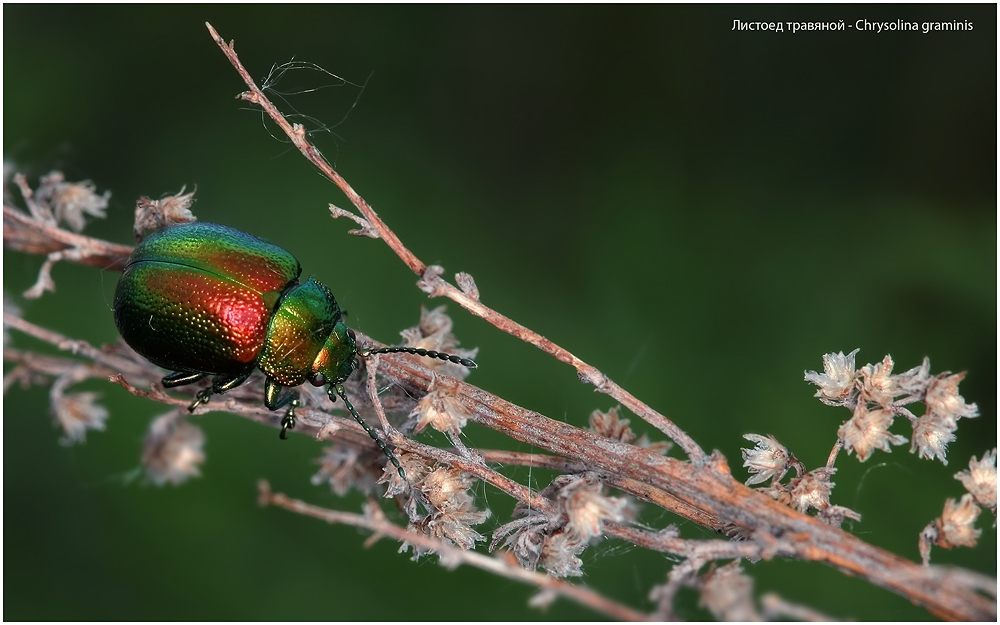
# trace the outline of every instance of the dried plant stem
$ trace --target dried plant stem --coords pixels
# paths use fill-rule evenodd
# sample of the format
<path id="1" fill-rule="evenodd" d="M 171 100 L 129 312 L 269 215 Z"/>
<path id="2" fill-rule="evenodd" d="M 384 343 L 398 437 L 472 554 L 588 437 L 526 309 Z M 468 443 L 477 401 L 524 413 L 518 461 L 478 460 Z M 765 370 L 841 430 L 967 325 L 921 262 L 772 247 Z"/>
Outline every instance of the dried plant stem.
<path id="1" fill-rule="evenodd" d="M 693 462 L 705 459 L 705 453 L 688 435 L 671 421 L 631 395 L 598 370 L 551 341 L 495 311 L 443 280 L 440 268 L 429 267 L 406 248 L 392 230 L 382 221 L 371 207 L 331 166 L 316 147 L 309 143 L 303 126 L 289 123 L 259 88 L 239 60 L 232 43 L 227 44 L 212 26 L 206 23 L 209 32 L 250 90 L 240 94 L 237 98 L 259 105 L 286 134 L 303 155 L 340 188 L 378 235 L 422 281 L 422 288 L 433 297 L 447 297 L 498 328 L 527 342 L 575 368 L 581 381 L 592 384 L 597 391 L 607 394 L 675 441 Z"/>
<path id="2" fill-rule="evenodd" d="M 502 557 L 494 557 L 462 549 L 423 534 L 411 532 L 386 520 L 376 506 L 368 506 L 365 515 L 326 509 L 289 497 L 281 493 L 272 493 L 266 480 L 258 483 L 261 505 L 272 505 L 328 522 L 349 525 L 370 530 L 377 536 L 385 536 L 436 552 L 445 564 L 451 568 L 466 564 L 500 576 L 548 590 L 579 603 L 615 619 L 627 621 L 649 621 L 649 616 L 610 600 L 589 589 L 523 568 L 514 561 Z"/>
<path id="3" fill-rule="evenodd" d="M 669 494 L 719 523 L 736 525 L 756 536 L 788 537 L 796 558 L 825 562 L 841 570 L 903 595 L 941 617 L 962 620 L 975 613 L 985 620 L 997 610 L 995 604 L 973 591 L 938 567 L 924 567 L 869 544 L 816 518 L 800 513 L 733 479 L 724 458 L 713 453 L 711 466 L 701 467 L 658 455 L 528 411 L 468 384 L 456 381 L 455 393 L 477 423 L 501 431 L 518 440 L 588 465 L 589 470 L 626 478 Z M 383 373 L 428 388 L 431 373 L 407 358 L 385 358 L 382 362 Z M 686 518 L 698 523 L 699 517 L 684 514 Z"/>
<path id="4" fill-rule="evenodd" d="M 492 469 L 487 463 L 521 464 L 597 475 L 602 482 L 671 511 L 688 520 L 721 533 L 734 533 L 750 539 L 741 542 L 679 539 L 671 529 L 654 531 L 613 523 L 605 524 L 605 533 L 644 547 L 682 556 L 694 569 L 713 559 L 789 557 L 825 563 L 901 595 L 942 618 L 957 620 L 996 620 L 996 602 L 980 593 L 995 595 L 996 580 L 974 572 L 939 566 L 922 566 L 867 543 L 854 536 L 797 511 L 733 479 L 725 459 L 717 452 L 708 455 L 676 426 L 568 352 L 480 303 L 471 277 L 459 278 L 460 290 L 440 278 L 441 269 L 427 266 L 408 250 L 355 191 L 330 166 L 306 139 L 302 128 L 288 123 L 255 85 L 233 51 L 209 25 L 212 35 L 252 90 L 240 96 L 263 107 L 307 157 L 344 191 L 372 228 L 421 279 L 420 286 L 433 296 L 446 296 L 501 329 L 519 337 L 575 367 L 581 378 L 615 399 L 675 440 L 693 462 L 680 461 L 546 417 L 462 382 L 453 381 L 454 399 L 466 409 L 471 420 L 554 455 L 460 449 L 454 451 L 427 446 L 400 435 L 389 427 L 374 387 L 377 374 L 426 391 L 436 375 L 406 355 L 369 360 L 368 391 L 390 443 L 398 448 L 463 470 L 540 511 L 554 511 L 554 502 Z M 173 397 L 156 385 L 163 372 L 132 352 L 119 347 L 100 349 L 44 329 L 5 311 L 4 324 L 91 361 L 93 365 L 49 357 L 30 358 L 23 352 L 5 349 L 4 358 L 19 365 L 4 380 L 5 388 L 33 373 L 58 376 L 80 371 L 73 367 L 92 366 L 95 376 L 114 372 L 110 379 L 135 395 L 176 406 L 186 406 L 190 400 Z M 44 214 L 32 216 L 4 205 L 4 247 L 41 255 L 76 249 L 67 259 L 95 266 L 120 269 L 131 248 L 66 232 L 51 224 Z M 259 390 L 247 386 L 230 391 L 224 402 L 214 401 L 197 409 L 197 414 L 218 408 L 276 428 L 281 416 L 262 407 Z M 517 568 L 517 578 L 561 594 L 584 593 L 573 598 L 617 618 L 644 618 L 640 613 L 611 611 L 623 608 L 576 586 Z M 342 431 L 352 438 L 366 436 L 357 422 L 318 410 L 301 408 L 296 431 L 323 438 Z M 397 537 L 417 545 L 429 539 L 380 520 L 362 525 L 381 535 Z M 274 495 L 290 509 L 329 519 L 371 519 L 363 516 L 326 511 Z M 435 542 L 431 548 L 450 559 L 453 549 L 463 562 L 490 564 L 502 561 Z M 192 393 L 194 389 L 182 388 L 176 393 Z"/>
<path id="5" fill-rule="evenodd" d="M 102 269 L 119 271 L 123 269 L 132 249 L 131 247 L 73 233 L 60 228 L 56 225 L 31 216 L 5 203 L 3 207 L 3 236 L 5 249 L 12 249 L 33 254 L 48 254 L 73 250 L 79 250 L 79 255 L 65 259 Z"/>
<path id="6" fill-rule="evenodd" d="M 661 505 L 696 523 L 718 531 L 733 526 L 754 537 L 754 541 L 734 544 L 720 539 L 710 550 L 768 558 L 775 554 L 826 563 L 902 595 L 940 617 L 958 620 L 989 620 L 995 616 L 996 603 L 977 593 L 992 586 L 995 593 L 995 580 L 973 572 L 936 566 L 921 566 L 866 543 L 849 534 L 781 504 L 733 479 L 723 458 L 713 453 L 710 464 L 699 467 L 592 433 L 524 409 L 470 385 L 454 381 L 455 397 L 467 408 L 472 420 L 600 474 L 608 484 Z M 133 353 L 123 354 L 97 348 L 44 329 L 5 311 L 4 324 L 152 386 L 152 392 L 139 389 L 117 375 L 111 379 L 134 394 L 177 406 L 185 406 L 189 400 L 170 396 L 154 385 L 163 372 Z M 552 504 L 479 462 L 395 435 L 391 440 L 401 448 L 468 471 L 520 500 L 543 510 Z M 609 524 L 606 533 L 648 548 L 689 555 L 693 542 L 675 542 L 666 534 Z M 226 411 L 276 428 L 281 416 L 262 407 L 258 392 L 241 388 L 233 391 L 223 405 Z M 382 357 L 378 366 L 381 374 L 420 388 L 428 388 L 434 374 L 406 356 Z M 315 436 L 331 429 L 352 431 L 357 437 L 365 434 L 352 419 L 337 417 L 321 411 L 302 409 L 299 430 Z M 4 357 L 25 366 L 23 354 L 13 350 Z M 523 459 L 536 463 L 558 463 L 535 454 Z M 219 401 L 197 409 L 199 413 L 219 408 Z M 504 456 L 493 456 L 493 460 L 516 458 L 506 451 Z"/>

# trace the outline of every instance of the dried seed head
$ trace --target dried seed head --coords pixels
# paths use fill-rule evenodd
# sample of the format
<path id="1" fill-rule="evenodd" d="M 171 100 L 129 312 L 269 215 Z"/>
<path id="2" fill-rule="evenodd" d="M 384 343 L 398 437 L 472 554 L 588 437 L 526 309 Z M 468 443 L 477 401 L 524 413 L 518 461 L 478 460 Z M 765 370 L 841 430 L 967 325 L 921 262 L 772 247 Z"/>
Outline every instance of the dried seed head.
<path id="1" fill-rule="evenodd" d="M 753 475 L 746 481 L 747 485 L 758 484 L 772 478 L 780 481 L 787 471 L 791 460 L 791 453 L 772 436 L 765 437 L 760 435 L 749 433 L 742 437 L 756 444 L 754 449 L 741 448 L 744 465 Z"/>
<path id="2" fill-rule="evenodd" d="M 919 457 L 927 459 L 937 459 L 947 466 L 946 452 L 948 444 L 956 440 L 955 432 L 957 424 L 955 419 L 929 411 L 918 419 L 914 426 L 913 433 L 913 440 L 911 444 L 911 452 L 917 451 Z"/>
<path id="3" fill-rule="evenodd" d="M 815 395 L 826 403 L 833 405 L 846 405 L 855 387 L 856 374 L 855 367 L 855 357 L 859 350 L 855 349 L 846 356 L 842 352 L 825 354 L 823 358 L 824 372 L 805 371 L 805 380 L 819 387 Z"/>
<path id="4" fill-rule="evenodd" d="M 534 570 L 538 565 L 547 537 L 542 528 L 536 526 L 522 529 L 514 533 L 505 541 L 504 545 L 509 547 L 522 566 L 527 569 Z"/>
<path id="5" fill-rule="evenodd" d="M 930 363 L 929 359 L 925 357 L 921 365 L 893 377 L 897 394 L 916 395 L 923 396 L 930 380 Z"/>
<path id="6" fill-rule="evenodd" d="M 401 477 L 391 461 L 386 460 L 383 473 L 376 483 L 380 484 L 384 483 L 388 484 L 385 498 L 390 498 L 410 492 L 411 484 L 419 484 L 431 471 L 430 462 L 425 458 L 416 454 L 397 450 L 396 455 L 408 478 L 409 482 Z"/>
<path id="7" fill-rule="evenodd" d="M 430 503 L 438 510 L 445 511 L 458 508 L 474 498 L 467 492 L 476 479 L 469 474 L 453 467 L 441 466 L 433 471 L 423 479 L 421 486 Z"/>
<path id="8" fill-rule="evenodd" d="M 860 393 L 863 401 L 876 404 L 887 409 L 891 407 L 896 389 L 891 373 L 894 364 L 890 356 L 886 355 L 881 363 L 864 365 L 859 372 L 860 378 Z"/>
<path id="9" fill-rule="evenodd" d="M 665 454 L 673 447 L 672 443 L 668 441 L 661 441 L 651 442 L 647 435 L 643 434 L 637 438 L 629 426 L 631 420 L 619 418 L 620 406 L 615 406 L 604 412 L 594 409 L 589 418 L 590 430 L 601 436 L 622 441 L 658 454 Z"/>
<path id="10" fill-rule="evenodd" d="M 85 215 L 101 218 L 106 218 L 105 212 L 111 193 L 106 190 L 101 196 L 95 193 L 96 186 L 89 180 L 75 183 L 66 183 L 63 173 L 54 171 L 42 178 L 34 196 L 35 201 L 48 206 L 58 222 L 64 222 L 76 232 L 81 232 L 86 224 Z"/>
<path id="11" fill-rule="evenodd" d="M 943 372 L 930 381 L 927 391 L 925 400 L 928 410 L 942 417 L 956 420 L 963 417 L 968 418 L 978 417 L 978 409 L 976 404 L 965 404 L 964 399 L 958 392 L 958 385 L 965 376 L 965 372 L 952 375 L 948 372 Z"/>
<path id="12" fill-rule="evenodd" d="M 458 399 L 454 390 L 450 388 L 436 388 L 419 400 L 409 417 L 417 417 L 415 431 L 419 433 L 429 426 L 438 431 L 456 435 L 460 434 L 470 416 L 468 411 Z"/>
<path id="13" fill-rule="evenodd" d="M 480 511 L 475 508 L 474 497 L 469 491 L 475 480 L 473 476 L 453 467 L 441 466 L 426 474 L 419 482 L 412 477 L 410 478 L 419 489 L 424 507 L 429 508 L 429 513 L 425 515 L 417 513 L 416 500 L 412 498 L 407 512 L 410 517 L 410 530 L 420 531 L 436 538 L 446 540 L 464 549 L 472 549 L 477 542 L 485 541 L 485 537 L 470 526 L 482 524 L 490 515 L 489 510 Z M 415 558 L 423 554 L 422 550 L 414 548 Z"/>
<path id="14" fill-rule="evenodd" d="M 820 511 L 816 515 L 821 521 L 839 529 L 847 518 L 856 521 L 861 521 L 861 514 L 842 506 L 832 505 Z"/>
<path id="15" fill-rule="evenodd" d="M 710 570 L 701 578 L 699 585 L 701 593 L 699 605 L 709 610 L 716 619 L 723 621 L 758 621 L 762 620 L 754 604 L 753 595 L 753 579 L 743 573 L 738 560 Z"/>
<path id="16" fill-rule="evenodd" d="M 954 477 L 961 481 L 963 485 L 972 496 L 978 504 L 989 509 L 996 515 L 997 503 L 997 450 L 995 447 L 992 451 L 987 452 L 980 461 L 974 455 L 969 462 L 969 470 L 956 473 Z"/>
<path id="17" fill-rule="evenodd" d="M 810 508 L 819 511 L 824 510 L 830 506 L 829 500 L 832 488 L 836 485 L 829 480 L 836 469 L 823 467 L 810 471 L 801 477 L 791 480 L 789 485 L 791 489 L 791 506 L 801 512 L 806 513 Z"/>
<path id="18" fill-rule="evenodd" d="M 134 223 L 134 237 L 137 242 L 141 240 L 144 232 L 148 230 L 155 231 L 176 224 L 193 222 L 197 220 L 190 209 L 194 201 L 193 197 L 195 192 L 185 194 L 183 188 L 177 193 L 159 200 L 152 200 L 146 197 L 141 197 L 136 203 Z"/>
<path id="19" fill-rule="evenodd" d="M 51 409 L 57 421 L 64 433 L 61 443 L 69 445 L 84 442 L 87 430 L 94 430 L 103 431 L 109 414 L 106 408 L 96 403 L 99 393 L 94 392 L 62 393 L 60 387 L 54 384 L 50 393 L 51 403 Z"/>
<path id="20" fill-rule="evenodd" d="M 582 576 L 582 561 L 577 557 L 588 545 L 578 536 L 566 528 L 562 528 L 555 531 L 547 537 L 543 545 L 539 564 L 552 576 L 559 577 Z"/>
<path id="21" fill-rule="evenodd" d="M 585 543 L 600 537 L 603 532 L 603 526 L 606 521 L 621 522 L 624 518 L 624 512 L 627 506 L 627 500 L 623 498 L 608 497 L 602 494 L 603 486 L 600 482 L 591 483 L 581 480 L 579 484 L 574 488 L 567 487 L 560 496 L 564 498 L 563 504 L 568 520 L 566 527 L 569 531 L 574 533 Z"/>
<path id="22" fill-rule="evenodd" d="M 320 464 L 320 469 L 310 480 L 315 485 L 327 483 L 338 496 L 345 496 L 352 487 L 363 493 L 370 493 L 374 491 L 376 482 L 370 469 L 370 464 L 374 459 L 374 455 L 369 449 L 365 449 L 335 441 L 334 444 L 323 449 L 323 456 L 316 461 Z"/>
<path id="23" fill-rule="evenodd" d="M 540 494 L 556 502 L 559 508 L 555 514 L 549 515 L 519 503 L 513 512 L 515 520 L 497 529 L 494 534 L 494 546 L 505 536 L 504 546 L 509 546 L 524 568 L 532 569 L 540 565 L 551 575 L 561 577 L 582 575 L 582 562 L 577 556 L 599 539 L 603 532 L 603 524 L 608 521 L 622 522 L 627 512 L 628 500 L 621 498 L 606 497 L 603 493 L 603 485 L 595 474 L 557 476 Z"/>
<path id="24" fill-rule="evenodd" d="M 942 516 L 936 520 L 938 535 L 935 543 L 943 548 L 950 549 L 956 546 L 974 547 L 981 532 L 973 526 L 981 511 L 975 504 L 972 494 L 965 494 L 957 504 L 954 499 L 947 499 Z"/>
<path id="25" fill-rule="evenodd" d="M 631 420 L 619 418 L 620 406 L 614 406 L 606 412 L 595 410 L 590 414 L 589 421 L 589 428 L 598 435 L 608 438 L 619 440 L 626 443 L 630 443 L 637 438 L 629 426 Z"/>
<path id="26" fill-rule="evenodd" d="M 178 485 L 190 478 L 200 476 L 199 466 L 205 459 L 203 448 L 205 438 L 201 429 L 187 422 L 185 413 L 175 410 L 157 417 L 151 424 L 145 439 L 142 460 L 147 476 L 154 484 L 159 486 L 168 483 Z"/>
<path id="27" fill-rule="evenodd" d="M 853 452 L 857 453 L 858 460 L 863 462 L 869 458 L 875 449 L 880 449 L 888 452 L 892 451 L 890 445 L 898 445 L 908 442 L 906 438 L 899 435 L 891 434 L 888 430 L 893 420 L 893 413 L 889 410 L 880 408 L 869 411 L 864 402 L 859 402 L 855 408 L 853 416 L 838 429 L 838 435 L 848 453 Z"/>

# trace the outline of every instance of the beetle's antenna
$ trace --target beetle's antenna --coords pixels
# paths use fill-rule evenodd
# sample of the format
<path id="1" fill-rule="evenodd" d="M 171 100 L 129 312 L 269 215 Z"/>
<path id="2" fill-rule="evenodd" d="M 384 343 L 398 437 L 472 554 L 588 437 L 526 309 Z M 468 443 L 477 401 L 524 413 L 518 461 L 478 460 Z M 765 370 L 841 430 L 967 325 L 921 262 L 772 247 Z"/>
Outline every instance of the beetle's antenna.
<path id="1" fill-rule="evenodd" d="M 420 348 L 394 346 L 372 349 L 364 349 L 357 352 L 364 358 L 371 354 L 394 353 L 405 353 L 439 359 L 462 365 L 471 369 L 477 368 L 477 364 L 473 360 L 442 352 Z"/>
<path id="2" fill-rule="evenodd" d="M 329 394 L 332 400 L 334 399 L 333 390 L 343 400 L 349 411 L 356 420 L 364 429 L 388 458 L 397 470 L 401 478 L 406 481 L 406 474 L 395 454 L 389 449 L 381 438 L 377 434 L 362 418 L 348 399 L 342 384 L 337 384 L 330 388 Z"/>

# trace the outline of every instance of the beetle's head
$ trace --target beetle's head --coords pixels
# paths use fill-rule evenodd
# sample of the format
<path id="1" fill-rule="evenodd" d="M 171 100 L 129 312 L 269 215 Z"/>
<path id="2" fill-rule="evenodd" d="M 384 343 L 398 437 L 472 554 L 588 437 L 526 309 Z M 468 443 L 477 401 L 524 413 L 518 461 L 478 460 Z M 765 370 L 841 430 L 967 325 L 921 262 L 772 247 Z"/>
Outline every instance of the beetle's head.
<path id="1" fill-rule="evenodd" d="M 359 367 L 355 335 L 342 321 L 338 321 L 313 363 L 308 379 L 313 386 L 335 385 L 343 382 Z"/>

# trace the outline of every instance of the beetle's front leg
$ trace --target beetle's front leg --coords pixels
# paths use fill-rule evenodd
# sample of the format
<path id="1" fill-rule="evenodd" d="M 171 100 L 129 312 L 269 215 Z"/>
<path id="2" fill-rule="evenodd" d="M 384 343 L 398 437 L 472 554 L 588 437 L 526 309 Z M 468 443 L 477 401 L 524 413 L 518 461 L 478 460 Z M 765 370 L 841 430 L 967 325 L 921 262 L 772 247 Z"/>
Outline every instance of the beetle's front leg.
<path id="1" fill-rule="evenodd" d="M 287 430 L 293 429 L 295 425 L 295 409 L 299 406 L 298 393 L 293 391 L 281 395 L 282 386 L 273 379 L 268 377 L 265 383 L 265 404 L 269 410 L 276 410 L 288 404 L 288 409 L 281 421 L 281 431 L 279 436 L 283 441 L 287 438 L 286 434 Z"/>

